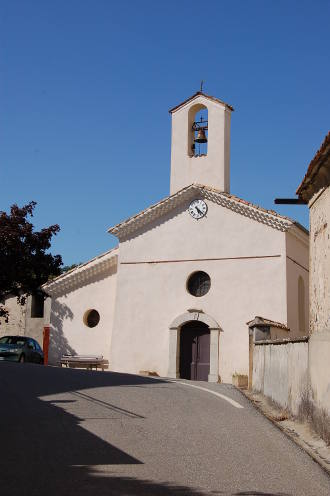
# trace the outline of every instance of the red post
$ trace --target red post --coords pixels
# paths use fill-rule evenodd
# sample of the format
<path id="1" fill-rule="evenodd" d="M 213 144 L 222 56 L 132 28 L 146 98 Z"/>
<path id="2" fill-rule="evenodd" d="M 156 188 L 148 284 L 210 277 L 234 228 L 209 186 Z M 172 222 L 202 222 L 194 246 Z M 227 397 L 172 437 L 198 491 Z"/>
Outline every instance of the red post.
<path id="1" fill-rule="evenodd" d="M 48 326 L 44 326 L 43 333 L 43 345 L 44 361 L 44 365 L 48 365 L 48 355 L 49 345 L 50 331 L 50 327 Z"/>

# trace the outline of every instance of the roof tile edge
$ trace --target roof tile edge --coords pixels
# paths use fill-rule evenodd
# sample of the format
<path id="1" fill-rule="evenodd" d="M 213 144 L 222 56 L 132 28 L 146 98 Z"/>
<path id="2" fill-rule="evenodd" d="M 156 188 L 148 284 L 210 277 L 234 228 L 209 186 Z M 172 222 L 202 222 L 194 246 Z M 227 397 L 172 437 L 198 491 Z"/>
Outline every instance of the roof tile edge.
<path id="1" fill-rule="evenodd" d="M 154 204 L 135 215 L 108 229 L 108 232 L 116 236 L 120 239 L 129 235 L 153 219 L 161 217 L 164 212 L 164 206 L 166 213 L 183 201 L 188 199 L 197 189 L 200 194 L 212 200 L 217 196 L 218 200 L 217 203 L 234 211 L 243 215 L 247 215 L 247 212 L 254 212 L 254 220 L 261 222 L 281 231 L 286 231 L 295 223 L 292 219 L 281 215 L 272 210 L 268 210 L 253 204 L 234 195 L 203 185 L 194 183 L 186 187 Z M 176 199 L 180 200 L 173 203 L 172 207 L 165 208 Z"/>
<path id="2" fill-rule="evenodd" d="M 169 114 L 170 112 L 172 114 L 191 101 L 200 96 L 202 96 L 216 103 L 219 103 L 225 106 L 232 111 L 234 111 L 234 108 L 230 105 L 223 101 L 217 98 L 210 95 L 208 95 L 200 91 L 199 91 L 194 94 L 179 104 L 169 110 Z"/>

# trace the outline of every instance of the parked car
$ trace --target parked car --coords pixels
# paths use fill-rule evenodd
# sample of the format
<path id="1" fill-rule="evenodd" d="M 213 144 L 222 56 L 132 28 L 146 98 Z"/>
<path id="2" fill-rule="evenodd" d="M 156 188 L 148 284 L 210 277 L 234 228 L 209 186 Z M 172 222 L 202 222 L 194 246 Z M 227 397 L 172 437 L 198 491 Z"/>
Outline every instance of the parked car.
<path id="1" fill-rule="evenodd" d="M 26 362 L 30 362 L 42 364 L 44 363 L 44 357 L 43 352 L 39 344 L 35 339 L 23 336 L 5 336 L 0 338 L 0 361 L 14 361 L 22 363 Z"/>

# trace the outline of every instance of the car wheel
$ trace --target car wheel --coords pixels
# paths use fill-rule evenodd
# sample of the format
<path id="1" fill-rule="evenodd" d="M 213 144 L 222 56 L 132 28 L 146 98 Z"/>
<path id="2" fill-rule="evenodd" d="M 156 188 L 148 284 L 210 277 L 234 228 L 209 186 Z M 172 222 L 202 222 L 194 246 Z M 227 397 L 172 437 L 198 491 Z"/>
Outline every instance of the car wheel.
<path id="1" fill-rule="evenodd" d="M 24 354 L 22 354 L 19 359 L 20 364 L 21 363 L 24 363 L 25 362 L 25 358 Z"/>

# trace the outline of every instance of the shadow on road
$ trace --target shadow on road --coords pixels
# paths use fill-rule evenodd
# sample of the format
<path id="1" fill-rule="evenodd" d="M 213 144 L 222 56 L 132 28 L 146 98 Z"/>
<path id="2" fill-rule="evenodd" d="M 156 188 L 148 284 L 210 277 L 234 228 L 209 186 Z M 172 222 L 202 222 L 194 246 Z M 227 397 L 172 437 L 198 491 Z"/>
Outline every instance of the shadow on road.
<path id="1" fill-rule="evenodd" d="M 137 495 L 152 496 L 182 495 L 201 496 L 208 494 L 226 494 L 221 492 L 205 493 L 193 488 L 111 474 L 111 465 L 138 465 L 142 462 L 103 440 L 84 428 L 80 424 L 81 419 L 60 407 L 75 400 L 58 399 L 46 401 L 39 398 L 59 393 L 71 392 L 78 397 L 91 402 L 98 403 L 112 414 L 139 419 L 144 419 L 139 414 L 90 396 L 85 390 L 109 386 L 145 387 L 166 382 L 127 374 L 105 373 L 37 366 L 25 364 L 0 363 L 0 385 L 1 389 L 0 418 L 1 459 L 0 478 L 1 496 L 25 495 L 30 496 L 83 496 L 99 494 L 106 496 L 126 495 L 133 496 Z M 241 492 L 236 495 L 266 495 L 259 492 Z M 108 467 L 106 473 L 101 471 L 103 465 Z M 280 496 L 268 492 L 267 496 Z"/>

